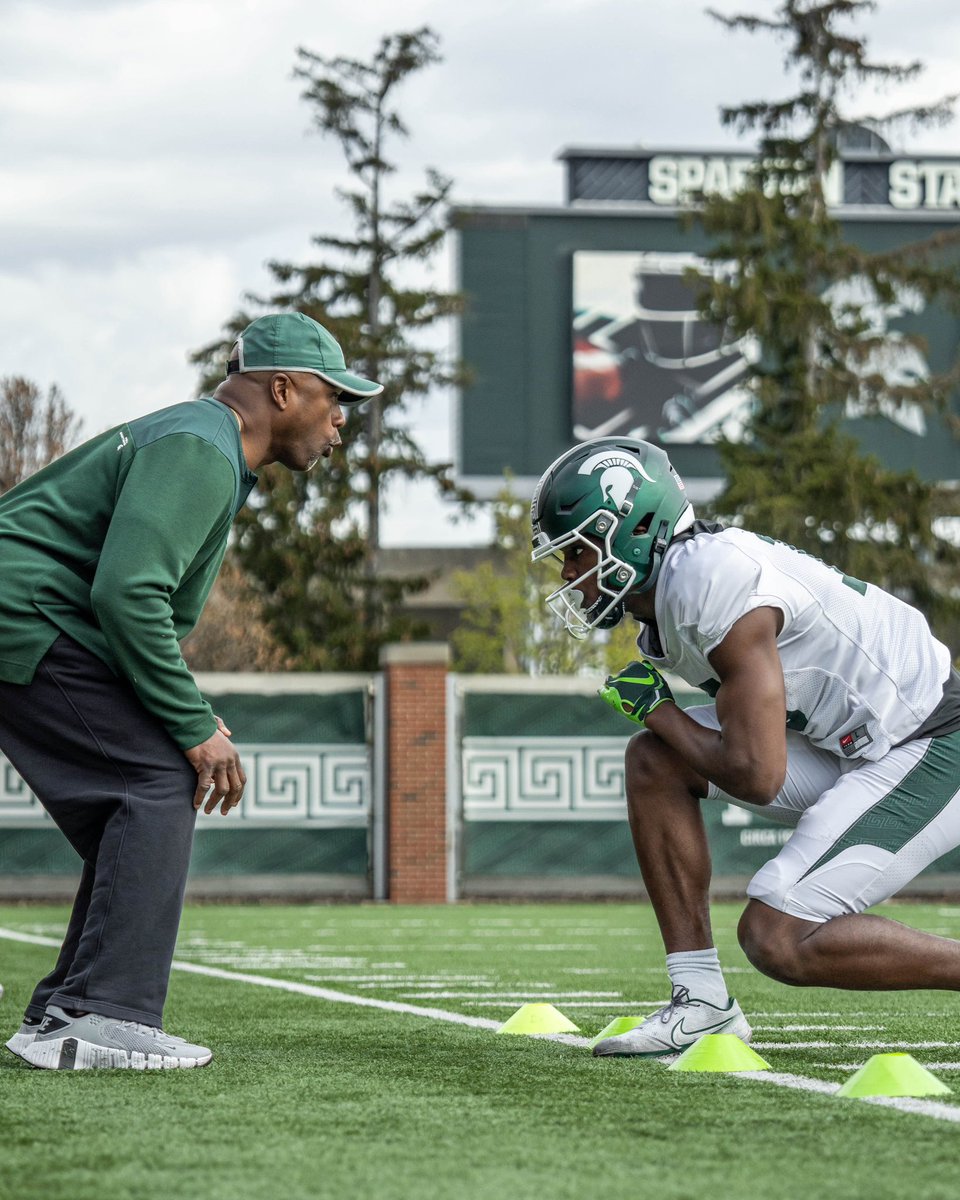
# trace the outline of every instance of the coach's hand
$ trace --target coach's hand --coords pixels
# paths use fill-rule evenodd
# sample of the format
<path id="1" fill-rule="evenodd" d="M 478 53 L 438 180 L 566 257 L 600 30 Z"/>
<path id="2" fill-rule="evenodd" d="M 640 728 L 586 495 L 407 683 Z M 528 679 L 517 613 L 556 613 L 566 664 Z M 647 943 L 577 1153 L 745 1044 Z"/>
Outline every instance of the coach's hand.
<path id="1" fill-rule="evenodd" d="M 648 661 L 635 661 L 630 663 L 616 675 L 608 677 L 598 693 L 601 698 L 622 714 L 635 722 L 643 724 L 647 716 L 663 703 L 675 703 L 671 690 L 660 672 Z"/>
<path id="2" fill-rule="evenodd" d="M 221 804 L 221 811 L 224 816 L 241 801 L 246 781 L 246 777 L 237 751 L 228 738 L 229 731 L 218 716 L 218 729 L 209 739 L 184 752 L 197 773 L 198 781 L 193 803 L 196 810 L 203 806 L 205 813 L 210 814 Z"/>

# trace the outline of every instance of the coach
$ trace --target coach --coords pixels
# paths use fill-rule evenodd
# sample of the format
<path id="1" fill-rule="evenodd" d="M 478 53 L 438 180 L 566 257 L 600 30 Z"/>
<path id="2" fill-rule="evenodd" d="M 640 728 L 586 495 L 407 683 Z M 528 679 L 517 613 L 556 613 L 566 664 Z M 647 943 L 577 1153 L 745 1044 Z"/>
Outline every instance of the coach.
<path id="1" fill-rule="evenodd" d="M 341 348 L 326 329 L 301 313 L 264 315 L 249 325 L 233 346 L 225 379 L 211 396 L 158 411 L 97 436 L 20 484 L 0 499 L 0 746 L 83 860 L 81 880 L 63 946 L 54 969 L 37 986 L 8 1048 L 34 1066 L 46 1068 L 191 1067 L 210 1062 L 212 1052 L 162 1031 L 162 1015 L 181 912 L 197 809 L 227 813 L 240 802 L 246 780 L 238 754 L 183 661 L 178 644 L 196 624 L 223 559 L 232 522 L 257 481 L 256 469 L 273 462 L 304 472 L 340 445 L 343 407 L 379 394 L 382 386 L 347 372 Z"/>

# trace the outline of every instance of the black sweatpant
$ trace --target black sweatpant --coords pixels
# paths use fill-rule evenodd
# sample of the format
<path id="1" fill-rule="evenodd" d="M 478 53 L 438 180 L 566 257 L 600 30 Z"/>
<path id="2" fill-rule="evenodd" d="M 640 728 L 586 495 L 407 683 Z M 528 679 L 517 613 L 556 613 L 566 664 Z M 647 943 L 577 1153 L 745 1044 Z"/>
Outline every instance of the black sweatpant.
<path id="1" fill-rule="evenodd" d="M 82 875 L 68 929 L 56 966 L 36 987 L 26 1013 L 40 1017 L 48 1003 L 160 1026 L 181 912 L 196 815 L 192 804 L 197 774 L 160 722 L 145 709 L 129 684 L 114 675 L 104 663 L 66 636 L 59 637 L 41 662 L 30 685 L 0 683 L 0 746 L 83 860 Z"/>

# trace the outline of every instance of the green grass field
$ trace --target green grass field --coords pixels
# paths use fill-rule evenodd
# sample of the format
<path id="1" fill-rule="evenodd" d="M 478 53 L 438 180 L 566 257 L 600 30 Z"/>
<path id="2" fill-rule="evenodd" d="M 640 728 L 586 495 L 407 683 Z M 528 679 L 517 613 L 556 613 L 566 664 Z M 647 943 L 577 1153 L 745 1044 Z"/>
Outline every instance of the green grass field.
<path id="1" fill-rule="evenodd" d="M 729 983 L 753 1023 L 755 1044 L 776 1072 L 837 1084 L 878 1049 L 907 1049 L 958 1091 L 920 1114 L 729 1075 L 669 1073 L 660 1062 L 594 1059 L 583 1046 L 497 1034 L 445 1019 L 262 986 L 257 979 L 285 981 L 311 989 L 501 1022 L 526 1000 L 549 999 L 591 1037 L 614 1016 L 650 1011 L 668 996 L 661 950 L 651 912 L 642 906 L 582 905 L 191 907 L 185 913 L 177 961 L 227 975 L 174 971 L 166 1026 L 215 1048 L 213 1065 L 193 1072 L 37 1072 L 0 1049 L 0 1196 L 5 1200 L 129 1200 L 375 1197 L 379 1200 L 450 1197 L 514 1200 L 739 1197 L 956 1197 L 960 1189 L 960 1124 L 947 1119 L 960 1100 L 960 1001 L 953 993 L 856 993 L 787 989 L 749 969 L 735 942 L 736 904 L 715 907 L 715 928 Z M 54 961 L 52 948 L 8 937 L 57 938 L 66 918 L 61 908 L 0 906 L 0 978 L 7 992 L 0 1006 L 2 1040 L 13 1031 L 32 984 Z M 884 913 L 929 930 L 960 936 L 960 906 L 885 906 Z"/>

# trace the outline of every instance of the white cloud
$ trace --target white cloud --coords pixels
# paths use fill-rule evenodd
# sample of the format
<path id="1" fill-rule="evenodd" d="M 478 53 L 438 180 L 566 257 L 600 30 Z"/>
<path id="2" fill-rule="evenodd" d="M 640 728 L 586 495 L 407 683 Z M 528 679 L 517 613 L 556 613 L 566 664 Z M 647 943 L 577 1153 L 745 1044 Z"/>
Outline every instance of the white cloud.
<path id="1" fill-rule="evenodd" d="M 265 289 L 267 258 L 308 259 L 312 233 L 342 230 L 344 217 L 333 190 L 347 181 L 336 145 L 310 134 L 310 113 L 292 76 L 296 48 L 366 58 L 384 33 L 430 24 L 441 34 L 444 61 L 406 82 L 397 100 L 413 136 L 392 148 L 402 167 L 393 186 L 410 187 L 428 163 L 453 176 L 459 202 L 555 204 L 563 198 L 563 171 L 553 158 L 564 145 L 732 145 L 717 116 L 718 104 L 777 94 L 785 88 L 779 48 L 757 36 L 726 34 L 705 15 L 701 0 L 654 4 L 620 0 L 466 0 L 457 5 L 428 0 L 231 0 L 7 0 L 0 54 L 0 282 L 0 374 L 23 373 L 45 385 L 56 380 L 92 430 L 191 394 L 196 380 L 186 354 L 213 339 L 246 292 Z M 875 58 L 923 58 L 931 67 L 923 78 L 887 99 L 926 99 L 952 89 L 960 19 L 954 0 L 888 0 L 856 28 L 870 35 Z M 385 523 L 390 539 L 448 540 L 442 510 L 426 496 L 403 494 Z M 413 412 L 415 428 L 437 458 L 452 454 L 448 401 L 437 396 Z M 960 135 L 950 129 L 926 133 L 913 144 L 930 151 L 956 148 Z M 723 9 L 774 12 L 774 0 L 722 1 Z"/>
<path id="2" fill-rule="evenodd" d="M 88 435 L 156 408 L 189 398 L 195 391 L 195 371 L 187 365 L 185 354 L 197 330 L 205 325 L 214 336 L 223 313 L 234 305 L 239 283 L 234 263 L 224 254 L 204 254 L 192 248 L 170 248 L 149 251 L 98 268 L 93 266 L 80 269 L 51 260 L 36 265 L 29 278 L 0 275 L 0 321 L 8 335 L 0 349 L 0 375 L 26 374 L 42 385 L 58 382 L 71 403 L 84 417 Z M 144 303 L 144 288 L 150 289 L 149 305 Z"/>

